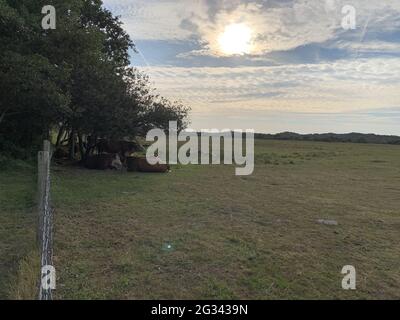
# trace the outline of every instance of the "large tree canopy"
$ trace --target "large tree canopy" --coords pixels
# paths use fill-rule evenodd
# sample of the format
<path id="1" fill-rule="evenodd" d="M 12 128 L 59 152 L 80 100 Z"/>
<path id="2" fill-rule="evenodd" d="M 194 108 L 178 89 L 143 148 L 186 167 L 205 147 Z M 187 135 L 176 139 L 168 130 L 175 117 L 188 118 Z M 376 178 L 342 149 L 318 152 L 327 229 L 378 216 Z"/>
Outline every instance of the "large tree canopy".
<path id="1" fill-rule="evenodd" d="M 101 0 L 53 0 L 52 4 L 56 9 L 56 30 L 43 30 L 41 23 L 43 16 L 42 9 L 49 1 L 35 0 L 0 0 L 0 45 L 2 49 L 0 53 L 0 151 L 13 153 L 17 150 L 28 151 L 49 135 L 55 134 L 58 145 L 67 140 L 72 148 L 77 140 L 82 148 L 88 136 L 118 139 L 142 135 L 148 130 L 155 127 L 165 128 L 170 120 L 176 120 L 182 129 L 187 123 L 188 108 L 179 103 L 158 96 L 150 86 L 147 76 L 130 66 L 129 50 L 135 50 L 135 46 L 122 27 L 120 20 L 103 7 Z"/>

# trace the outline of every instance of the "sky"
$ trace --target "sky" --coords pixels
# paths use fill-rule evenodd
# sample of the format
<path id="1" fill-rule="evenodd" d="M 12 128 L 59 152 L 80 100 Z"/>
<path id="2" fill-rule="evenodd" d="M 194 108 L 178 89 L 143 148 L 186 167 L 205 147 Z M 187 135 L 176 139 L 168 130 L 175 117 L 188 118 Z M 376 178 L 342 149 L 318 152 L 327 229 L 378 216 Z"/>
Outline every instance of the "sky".
<path id="1" fill-rule="evenodd" d="M 131 64 L 149 75 L 152 83 L 160 94 L 171 100 L 178 100 L 191 107 L 191 129 L 253 129 L 257 132 L 272 133 L 287 131 L 303 133 L 316 133 L 329 132 L 342 133 L 355 132 L 400 135 L 400 0 L 179 0 L 104 0 L 104 6 L 123 21 L 125 29 L 135 43 L 138 53 L 131 53 Z"/>

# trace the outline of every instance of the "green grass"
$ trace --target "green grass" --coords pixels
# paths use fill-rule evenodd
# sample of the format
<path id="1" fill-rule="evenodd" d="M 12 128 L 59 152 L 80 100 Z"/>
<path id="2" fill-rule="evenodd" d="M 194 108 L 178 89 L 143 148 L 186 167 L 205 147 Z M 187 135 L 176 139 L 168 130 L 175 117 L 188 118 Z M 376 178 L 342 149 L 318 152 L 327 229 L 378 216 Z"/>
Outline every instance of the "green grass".
<path id="1" fill-rule="evenodd" d="M 399 146 L 275 141 L 256 141 L 256 167 L 253 176 L 237 177 L 233 166 L 175 166 L 169 174 L 149 174 L 106 171 L 91 171 L 74 167 L 53 167 L 52 197 L 55 208 L 55 264 L 57 272 L 56 298 L 61 299 L 279 299 L 388 299 L 400 298 L 399 244 L 400 240 L 400 150 Z M 34 246 L 35 216 L 32 212 L 35 184 L 35 176 L 29 168 L 0 172 L 1 183 L 0 266 L 0 297 L 29 297 L 29 275 L 34 264 L 28 261 Z M 341 268 L 349 263 L 357 269 L 357 291 L 341 290 Z M 318 224 L 318 219 L 337 220 L 337 227 Z M 9 290 L 15 278 L 20 279 L 19 290 Z"/>
<path id="2" fill-rule="evenodd" d="M 19 161 L 9 161 L 6 170 L 0 171 L 0 280 L 0 299 L 33 299 L 36 297 L 37 285 L 39 278 L 39 267 L 38 269 L 39 256 L 36 250 L 35 242 L 36 238 L 36 216 L 35 207 L 36 179 L 35 166 Z"/>
<path id="3" fill-rule="evenodd" d="M 400 148 L 395 146 L 271 141 L 256 141 L 256 169 L 252 176 L 236 177 L 232 166 L 176 166 L 169 175 L 89 171 L 82 169 L 57 167 L 54 171 L 53 196 L 56 207 L 56 265 L 59 277 L 57 295 L 58 299 L 248 299 L 264 299 L 399 298 L 400 273 L 398 255 L 400 239 Z M 346 264 L 355 265 L 357 272 L 357 291 L 341 290 L 341 269 Z M 338 221 L 338 227 L 318 224 L 316 219 L 332 219 Z"/>

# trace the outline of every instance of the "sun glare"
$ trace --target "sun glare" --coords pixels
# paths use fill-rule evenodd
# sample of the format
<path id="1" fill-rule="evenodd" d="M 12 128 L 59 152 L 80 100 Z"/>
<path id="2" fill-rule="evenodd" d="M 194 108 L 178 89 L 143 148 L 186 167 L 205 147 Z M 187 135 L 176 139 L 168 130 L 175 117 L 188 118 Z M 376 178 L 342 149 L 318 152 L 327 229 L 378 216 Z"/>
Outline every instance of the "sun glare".
<path id="1" fill-rule="evenodd" d="M 251 45 L 252 31 L 249 27 L 244 24 L 231 24 L 226 27 L 223 33 L 219 36 L 218 40 L 221 51 L 225 54 L 230 55 L 238 55 L 249 54 L 251 51 Z"/>

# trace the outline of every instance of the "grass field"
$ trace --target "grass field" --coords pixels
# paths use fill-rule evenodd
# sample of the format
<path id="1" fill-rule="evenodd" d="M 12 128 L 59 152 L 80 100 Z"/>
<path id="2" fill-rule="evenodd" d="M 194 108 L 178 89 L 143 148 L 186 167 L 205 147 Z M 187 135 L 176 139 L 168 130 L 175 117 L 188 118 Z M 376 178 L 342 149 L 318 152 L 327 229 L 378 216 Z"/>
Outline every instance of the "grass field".
<path id="1" fill-rule="evenodd" d="M 36 181 L 35 166 L 16 161 L 18 163 L 9 165 L 6 171 L 0 171 L 0 280 L 0 299 L 36 298 L 36 283 L 39 273 L 38 264 L 39 260 L 37 251 L 35 245 L 36 236 L 35 231 L 36 222 L 35 201 Z"/>
<path id="2" fill-rule="evenodd" d="M 339 144 L 306 142 L 256 141 L 256 165 L 254 175 L 246 177 L 236 177 L 232 166 L 176 166 L 169 174 L 150 174 L 92 171 L 69 167 L 53 167 L 53 202 L 56 209 L 55 242 L 55 262 L 58 279 L 56 295 L 58 299 L 266 299 L 326 299 L 400 298 L 400 147 L 383 145 Z M 32 235 L 28 226 L 31 222 L 29 213 L 31 189 L 25 174 L 18 179 L 3 174 L 2 181 L 15 186 L 0 197 L 8 207 L 8 213 L 2 219 L 8 227 L 0 229 L 1 253 L 7 259 L 1 265 L 0 283 L 2 287 L 10 280 L 17 260 L 29 252 Z M 345 291 L 341 289 L 341 270 L 344 265 L 355 265 L 357 272 L 357 291 Z M 318 219 L 336 220 L 339 225 L 333 226 L 317 223 Z M 9 222 L 17 216 L 19 223 Z"/>

